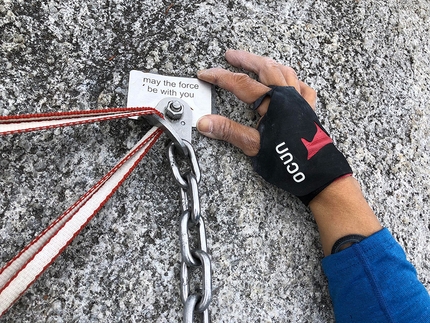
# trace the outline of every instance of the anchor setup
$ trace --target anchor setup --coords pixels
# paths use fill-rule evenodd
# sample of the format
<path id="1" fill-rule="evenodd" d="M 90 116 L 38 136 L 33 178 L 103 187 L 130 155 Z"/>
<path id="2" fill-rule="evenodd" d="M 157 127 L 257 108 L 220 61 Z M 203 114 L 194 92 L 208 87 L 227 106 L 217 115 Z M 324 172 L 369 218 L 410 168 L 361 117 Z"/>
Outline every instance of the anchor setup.
<path id="1" fill-rule="evenodd" d="M 198 187 L 200 179 L 200 169 L 191 143 L 192 121 L 192 110 L 185 101 L 174 97 L 162 99 L 155 108 L 145 107 L 117 108 L 83 111 L 60 112 L 9 116 L 0 116 L 0 135 L 6 135 L 57 128 L 124 118 L 145 118 L 153 126 L 135 146 L 101 179 L 62 214 L 52 222 L 13 258 L 0 269 L 0 317 L 13 305 L 73 240 L 99 211 L 141 161 L 163 132 L 167 134 L 171 142 L 168 146 L 168 157 L 174 177 L 179 186 L 181 206 L 180 230 L 181 270 L 180 288 L 181 300 L 184 306 L 183 321 L 187 323 L 194 322 L 195 317 L 200 317 L 201 322 L 209 322 L 209 306 L 212 299 L 211 259 L 207 251 L 205 224 L 201 214 Z M 201 291 L 190 291 L 190 269 L 201 266 Z M 179 168 L 178 157 L 185 161 L 180 164 L 188 164 L 183 171 Z M 192 238 L 197 243 L 190 243 Z"/>

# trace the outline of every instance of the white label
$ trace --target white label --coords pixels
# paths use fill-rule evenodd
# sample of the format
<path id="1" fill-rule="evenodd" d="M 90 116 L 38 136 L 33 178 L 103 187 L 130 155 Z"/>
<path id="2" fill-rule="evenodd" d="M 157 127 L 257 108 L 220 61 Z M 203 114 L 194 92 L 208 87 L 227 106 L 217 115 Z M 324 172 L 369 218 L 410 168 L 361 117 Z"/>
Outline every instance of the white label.
<path id="1" fill-rule="evenodd" d="M 181 99 L 188 103 L 192 109 L 193 117 L 192 127 L 195 127 L 197 121 L 201 116 L 212 113 L 212 92 L 210 84 L 199 80 L 195 78 L 164 76 L 158 74 L 144 73 L 140 71 L 132 70 L 130 74 L 128 94 L 127 107 L 155 107 L 163 98 L 170 97 L 176 97 Z"/>

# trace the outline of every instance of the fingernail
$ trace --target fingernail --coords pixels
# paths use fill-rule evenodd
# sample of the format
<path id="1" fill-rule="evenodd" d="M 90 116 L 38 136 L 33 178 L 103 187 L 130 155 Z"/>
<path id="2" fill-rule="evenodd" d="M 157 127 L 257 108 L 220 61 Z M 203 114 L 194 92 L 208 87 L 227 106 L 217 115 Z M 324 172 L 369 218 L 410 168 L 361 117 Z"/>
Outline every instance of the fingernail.
<path id="1" fill-rule="evenodd" d="M 204 116 L 197 120 L 197 130 L 202 133 L 205 134 L 211 134 L 213 130 L 213 123 L 211 119 L 207 117 Z"/>

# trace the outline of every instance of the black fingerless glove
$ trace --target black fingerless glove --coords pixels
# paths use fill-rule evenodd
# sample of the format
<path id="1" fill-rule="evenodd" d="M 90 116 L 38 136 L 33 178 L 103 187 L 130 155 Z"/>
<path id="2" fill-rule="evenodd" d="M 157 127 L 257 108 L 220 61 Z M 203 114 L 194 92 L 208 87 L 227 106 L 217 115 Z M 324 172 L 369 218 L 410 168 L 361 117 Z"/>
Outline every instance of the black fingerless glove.
<path id="1" fill-rule="evenodd" d="M 270 95 L 271 99 L 268 110 L 259 123 L 258 130 L 260 134 L 260 149 L 258 154 L 252 158 L 252 163 L 256 172 L 269 182 L 295 195 L 306 205 L 327 186 L 338 178 L 353 173 L 343 154 L 335 147 L 332 140 L 319 121 L 314 111 L 302 96 L 292 87 L 272 86 L 272 90 L 255 102 L 258 106 L 265 97 Z"/>

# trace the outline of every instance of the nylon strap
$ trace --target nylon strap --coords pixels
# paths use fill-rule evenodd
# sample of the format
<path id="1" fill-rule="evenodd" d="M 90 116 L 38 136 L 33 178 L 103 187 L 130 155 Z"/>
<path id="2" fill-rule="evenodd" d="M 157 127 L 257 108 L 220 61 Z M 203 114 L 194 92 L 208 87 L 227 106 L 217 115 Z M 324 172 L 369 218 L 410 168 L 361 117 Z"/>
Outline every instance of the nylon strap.
<path id="1" fill-rule="evenodd" d="M 132 107 L 130 108 L 113 108 L 97 110 L 79 111 L 60 112 L 36 114 L 29 114 L 9 116 L 0 116 L 0 135 L 5 135 L 26 132 L 50 129 L 60 127 L 70 126 L 82 124 L 109 120 L 147 115 L 152 114 L 156 114 L 162 117 L 161 113 L 156 110 L 156 109 L 144 107 Z"/>
<path id="2" fill-rule="evenodd" d="M 73 240 L 85 226 L 103 206 L 146 154 L 163 132 L 161 128 L 153 127 L 148 132 L 110 171 L 74 204 L 54 221 L 30 243 L 0 270 L 0 318 L 13 304 L 50 265 Z M 154 108 L 116 108 L 101 110 L 52 113 L 46 114 L 0 117 L 0 134 L 9 134 L 46 129 L 107 120 L 158 113 Z"/>

